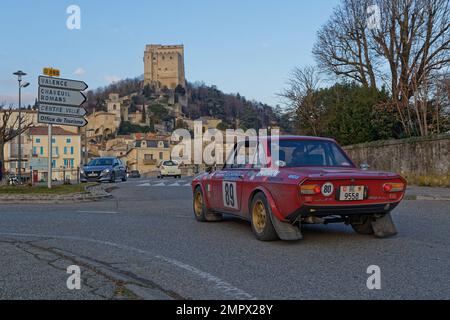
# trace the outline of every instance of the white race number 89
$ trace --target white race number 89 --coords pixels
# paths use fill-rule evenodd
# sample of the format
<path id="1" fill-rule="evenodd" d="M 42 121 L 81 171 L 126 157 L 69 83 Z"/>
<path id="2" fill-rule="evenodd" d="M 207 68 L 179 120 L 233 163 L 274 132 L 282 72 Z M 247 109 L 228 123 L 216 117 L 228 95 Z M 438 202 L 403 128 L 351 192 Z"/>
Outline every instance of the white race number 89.
<path id="1" fill-rule="evenodd" d="M 228 208 L 238 209 L 238 204 L 236 194 L 236 182 L 233 182 L 223 181 L 222 190 L 224 207 L 230 207 Z"/>

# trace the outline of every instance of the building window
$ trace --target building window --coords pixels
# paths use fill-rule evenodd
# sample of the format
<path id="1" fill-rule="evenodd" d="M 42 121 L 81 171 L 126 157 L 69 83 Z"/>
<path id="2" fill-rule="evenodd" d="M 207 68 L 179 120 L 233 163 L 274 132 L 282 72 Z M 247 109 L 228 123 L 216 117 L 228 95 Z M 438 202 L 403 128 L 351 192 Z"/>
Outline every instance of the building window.
<path id="1" fill-rule="evenodd" d="M 163 152 L 159 152 L 159 159 L 162 160 L 163 160 Z"/>
<path id="2" fill-rule="evenodd" d="M 35 147 L 37 146 L 33 147 L 33 155 L 37 155 L 37 147 Z"/>
<path id="3" fill-rule="evenodd" d="M 54 138 L 52 138 L 52 143 L 56 143 L 56 139 Z"/>
<path id="4" fill-rule="evenodd" d="M 74 166 L 74 159 L 64 159 L 64 167 L 69 168 L 73 168 Z"/>
<path id="5" fill-rule="evenodd" d="M 43 155 L 44 153 L 44 147 L 40 147 L 40 155 Z"/>
<path id="6" fill-rule="evenodd" d="M 153 160 L 153 154 L 144 154 L 144 160 Z"/>
<path id="7" fill-rule="evenodd" d="M 55 168 L 56 166 L 56 160 L 52 160 L 52 168 Z"/>
<path id="8" fill-rule="evenodd" d="M 41 141 L 41 139 L 39 138 L 34 139 L 37 141 L 35 142 L 39 144 Z"/>
<path id="9" fill-rule="evenodd" d="M 71 138 L 67 138 L 66 141 L 66 143 L 70 144 L 71 142 Z"/>
<path id="10" fill-rule="evenodd" d="M 64 154 L 67 154 L 67 147 L 65 145 L 64 150 Z"/>
<path id="11" fill-rule="evenodd" d="M 70 150 L 71 155 L 75 154 L 74 153 L 74 147 L 71 147 Z"/>

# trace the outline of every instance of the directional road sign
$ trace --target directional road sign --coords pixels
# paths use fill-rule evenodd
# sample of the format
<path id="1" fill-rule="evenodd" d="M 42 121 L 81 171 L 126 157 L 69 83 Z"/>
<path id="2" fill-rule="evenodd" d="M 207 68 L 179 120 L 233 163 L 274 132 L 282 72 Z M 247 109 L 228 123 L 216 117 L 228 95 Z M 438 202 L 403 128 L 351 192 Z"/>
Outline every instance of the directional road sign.
<path id="1" fill-rule="evenodd" d="M 44 113 L 58 115 L 80 116 L 81 117 L 87 114 L 87 110 L 81 107 L 59 106 L 55 105 L 43 104 L 41 103 L 38 109 L 40 113 Z"/>
<path id="2" fill-rule="evenodd" d="M 85 118 L 79 117 L 65 116 L 59 115 L 55 115 L 39 113 L 38 116 L 38 122 L 41 123 L 60 125 L 74 126 L 81 127 L 85 126 L 87 124 L 87 120 Z"/>
<path id="3" fill-rule="evenodd" d="M 58 105 L 73 106 L 79 106 L 85 102 L 86 98 L 83 93 L 77 91 L 61 89 L 39 86 L 38 99 L 39 103 L 52 104 Z"/>
<path id="4" fill-rule="evenodd" d="M 39 80 L 38 81 L 40 86 L 71 90 L 82 91 L 86 90 L 88 87 L 86 83 L 82 81 L 73 80 L 42 76 L 39 76 Z"/>

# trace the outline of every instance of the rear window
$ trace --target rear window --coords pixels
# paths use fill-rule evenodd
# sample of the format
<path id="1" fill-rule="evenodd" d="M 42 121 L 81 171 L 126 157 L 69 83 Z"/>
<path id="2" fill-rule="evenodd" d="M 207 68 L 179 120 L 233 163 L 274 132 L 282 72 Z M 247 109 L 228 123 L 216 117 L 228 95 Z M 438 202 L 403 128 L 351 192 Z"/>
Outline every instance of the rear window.
<path id="1" fill-rule="evenodd" d="M 279 149 L 279 159 L 284 167 L 303 167 L 307 166 L 324 167 L 330 166 L 331 167 L 353 167 L 352 163 L 336 144 L 330 141 L 302 140 L 280 140 L 278 143 L 278 148 L 275 144 L 275 150 Z"/>
<path id="2" fill-rule="evenodd" d="M 164 161 L 163 164 L 165 166 L 177 166 L 177 164 L 175 162 L 171 161 Z"/>

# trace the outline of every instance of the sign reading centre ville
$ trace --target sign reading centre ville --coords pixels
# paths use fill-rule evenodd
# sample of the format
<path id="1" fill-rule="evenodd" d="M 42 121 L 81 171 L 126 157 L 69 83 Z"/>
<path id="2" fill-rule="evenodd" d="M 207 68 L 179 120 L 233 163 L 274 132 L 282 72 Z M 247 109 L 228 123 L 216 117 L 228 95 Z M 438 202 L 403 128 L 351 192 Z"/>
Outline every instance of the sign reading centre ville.
<path id="1" fill-rule="evenodd" d="M 82 117 L 82 116 L 86 115 L 87 111 L 82 107 L 81 107 L 59 106 L 46 104 L 39 104 L 39 109 L 38 109 L 40 113 L 54 114 L 57 115 L 65 115 L 78 116 Z"/>
<path id="2" fill-rule="evenodd" d="M 80 106 L 86 101 L 85 95 L 81 92 L 88 88 L 86 82 L 68 79 L 55 78 L 50 76 L 39 76 L 38 81 L 39 86 L 38 97 L 39 108 L 38 117 L 38 122 L 41 123 L 62 125 L 82 127 L 86 125 L 87 121 L 82 117 L 86 114 L 86 110 Z"/>

